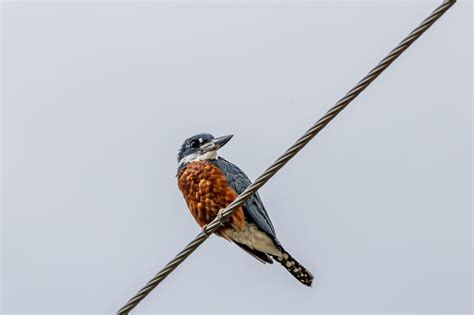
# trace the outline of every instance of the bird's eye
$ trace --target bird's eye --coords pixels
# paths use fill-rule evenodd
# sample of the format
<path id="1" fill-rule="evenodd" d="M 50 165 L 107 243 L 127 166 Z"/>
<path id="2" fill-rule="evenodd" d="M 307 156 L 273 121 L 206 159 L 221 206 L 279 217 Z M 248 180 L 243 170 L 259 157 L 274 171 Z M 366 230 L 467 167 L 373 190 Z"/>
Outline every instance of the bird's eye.
<path id="1" fill-rule="evenodd" d="M 198 148 L 200 144 L 198 140 L 193 140 L 190 144 L 191 148 Z"/>

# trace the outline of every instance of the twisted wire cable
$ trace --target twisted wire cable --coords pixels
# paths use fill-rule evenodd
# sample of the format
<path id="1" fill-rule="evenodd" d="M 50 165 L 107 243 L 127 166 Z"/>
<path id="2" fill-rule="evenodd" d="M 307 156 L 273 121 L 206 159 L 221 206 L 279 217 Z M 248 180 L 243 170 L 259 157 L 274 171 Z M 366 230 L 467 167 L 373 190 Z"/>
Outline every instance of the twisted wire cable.
<path id="1" fill-rule="evenodd" d="M 260 188 L 308 143 L 312 139 L 338 114 L 354 99 L 418 38 L 457 1 L 455 0 L 446 0 L 437 8 L 395 48 L 382 60 L 360 81 L 321 118 L 310 128 L 260 176 L 241 194 L 230 204 L 226 208 L 221 211 L 221 218 L 216 218 L 204 228 L 202 232 L 180 252 L 159 272 L 132 298 L 116 314 L 127 314 L 134 308 L 160 283 L 214 232 L 232 215 L 234 211 L 238 208 L 253 194 Z"/>

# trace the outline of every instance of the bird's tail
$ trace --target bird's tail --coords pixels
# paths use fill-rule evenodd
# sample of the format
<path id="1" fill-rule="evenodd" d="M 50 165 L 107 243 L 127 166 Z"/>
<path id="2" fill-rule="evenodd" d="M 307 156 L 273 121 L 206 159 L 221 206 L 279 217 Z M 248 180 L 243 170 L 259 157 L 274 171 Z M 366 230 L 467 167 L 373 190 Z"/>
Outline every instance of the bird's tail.
<path id="1" fill-rule="evenodd" d="M 275 260 L 281 264 L 285 269 L 289 271 L 291 275 L 297 279 L 298 281 L 307 286 L 311 287 L 314 276 L 303 266 L 288 253 L 284 250 L 282 250 L 282 256 L 272 256 Z"/>

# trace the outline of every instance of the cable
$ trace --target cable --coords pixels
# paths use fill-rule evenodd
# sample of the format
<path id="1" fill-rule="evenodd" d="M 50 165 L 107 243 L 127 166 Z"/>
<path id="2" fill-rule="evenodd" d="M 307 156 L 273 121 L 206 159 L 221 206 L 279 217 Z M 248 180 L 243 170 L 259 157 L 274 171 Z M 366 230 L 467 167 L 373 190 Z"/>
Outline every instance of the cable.
<path id="1" fill-rule="evenodd" d="M 221 220 L 215 219 L 205 227 L 204 231 L 200 233 L 159 272 L 131 299 L 116 314 L 127 314 L 134 308 L 160 283 L 198 247 L 208 238 L 208 236 L 216 231 L 222 223 L 220 222 L 227 220 L 233 213 L 238 208 L 253 194 L 260 188 L 308 143 L 312 139 L 339 113 L 354 99 L 415 41 L 439 18 L 457 1 L 454 0 L 446 0 L 437 8 L 375 67 L 353 88 L 341 99 L 300 138 L 281 156 L 253 183 L 229 205 L 223 210 Z"/>

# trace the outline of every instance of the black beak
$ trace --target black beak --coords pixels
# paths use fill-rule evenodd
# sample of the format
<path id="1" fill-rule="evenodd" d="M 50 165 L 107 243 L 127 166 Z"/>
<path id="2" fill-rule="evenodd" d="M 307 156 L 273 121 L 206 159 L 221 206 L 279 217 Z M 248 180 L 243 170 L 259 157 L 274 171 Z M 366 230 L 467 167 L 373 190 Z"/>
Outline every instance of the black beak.
<path id="1" fill-rule="evenodd" d="M 216 150 L 224 146 L 233 136 L 234 135 L 226 135 L 228 136 L 223 136 L 216 138 L 211 141 L 211 143 L 213 143 L 215 147 L 215 151 Z"/>

